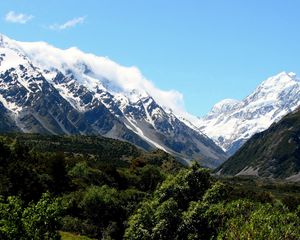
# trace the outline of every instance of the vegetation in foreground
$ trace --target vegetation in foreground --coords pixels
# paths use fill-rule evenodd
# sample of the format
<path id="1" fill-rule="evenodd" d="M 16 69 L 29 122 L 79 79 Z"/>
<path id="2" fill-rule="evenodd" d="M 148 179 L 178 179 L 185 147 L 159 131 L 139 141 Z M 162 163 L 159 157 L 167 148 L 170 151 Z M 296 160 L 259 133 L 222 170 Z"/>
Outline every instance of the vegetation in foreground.
<path id="1" fill-rule="evenodd" d="M 0 239 L 112 239 L 300 239 L 300 207 L 299 186 L 295 185 L 286 188 L 277 183 L 261 185 L 250 180 L 236 179 L 216 179 L 210 175 L 209 171 L 195 164 L 190 168 L 183 168 L 169 155 L 161 151 L 146 153 L 129 144 L 97 137 L 70 137 L 27 135 L 16 135 L 12 136 L 2 136 L 0 144 L 0 196 Z"/>
<path id="2" fill-rule="evenodd" d="M 94 240 L 85 236 L 78 235 L 67 232 L 60 231 L 60 235 L 62 240 Z"/>

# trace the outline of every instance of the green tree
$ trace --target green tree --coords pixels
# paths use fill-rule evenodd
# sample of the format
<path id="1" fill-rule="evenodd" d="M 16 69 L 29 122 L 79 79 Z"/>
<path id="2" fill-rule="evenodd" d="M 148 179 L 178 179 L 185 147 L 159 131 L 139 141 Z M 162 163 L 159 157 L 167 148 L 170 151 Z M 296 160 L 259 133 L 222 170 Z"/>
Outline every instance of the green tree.
<path id="1" fill-rule="evenodd" d="M 22 219 L 25 231 L 29 239 L 35 240 L 42 239 L 47 239 L 51 240 L 60 239 L 60 237 L 57 231 L 60 227 L 60 223 L 62 212 L 63 210 L 59 199 L 53 199 L 49 193 L 44 193 L 41 198 L 36 204 L 33 203 L 23 210 Z"/>
<path id="2" fill-rule="evenodd" d="M 57 153 L 52 155 L 48 160 L 47 158 L 48 164 L 48 173 L 51 178 L 52 182 L 52 183 L 50 187 L 53 193 L 56 194 L 60 194 L 68 189 L 69 185 L 69 180 L 67 175 L 65 157 L 63 153 Z"/>
<path id="3" fill-rule="evenodd" d="M 119 224 L 120 219 L 123 219 L 125 214 L 121 204 L 118 191 L 116 189 L 108 187 L 109 186 L 105 185 L 101 187 L 95 186 L 89 187 L 85 192 L 83 198 L 79 204 L 80 209 L 81 208 L 85 218 L 89 220 L 92 224 L 97 226 L 99 228 L 99 232 L 97 234 L 98 237 L 101 237 L 102 233 L 106 230 L 117 222 Z M 114 227 L 115 231 L 118 231 L 118 227 Z"/>
<path id="4" fill-rule="evenodd" d="M 128 224 L 125 234 L 125 239 L 169 239 L 178 237 L 178 229 L 182 220 L 181 216 L 183 211 L 187 209 L 191 201 L 203 200 L 201 199 L 211 184 L 211 179 L 208 171 L 199 167 L 196 163 L 189 169 L 183 170 L 174 176 L 169 176 L 158 188 L 154 193 L 152 199 L 145 202 L 142 205 L 130 218 Z"/>
<path id="5" fill-rule="evenodd" d="M 36 203 L 32 203 L 26 207 L 20 198 L 16 197 L 8 197 L 6 201 L 1 198 L 0 205 L 0 238 L 2 239 L 13 240 L 17 239 L 24 240 L 53 240 L 60 239 L 58 232 L 60 228 L 60 219 L 62 212 L 62 208 L 59 200 L 53 198 L 47 193 L 42 195 L 41 199 Z"/>
<path id="6" fill-rule="evenodd" d="M 112 182 L 105 173 L 104 174 L 101 170 L 89 167 L 87 162 L 83 161 L 76 164 L 68 173 L 71 178 L 72 176 L 72 180 L 74 184 L 81 188 L 86 188 L 91 185 L 95 185 L 100 186 L 105 184 L 109 184 Z"/>
<path id="7" fill-rule="evenodd" d="M 295 213 L 288 212 L 285 208 L 272 206 L 271 204 L 259 204 L 254 211 L 250 212 L 249 216 L 238 215 L 229 219 L 224 226 L 223 231 L 222 230 L 218 236 L 218 239 L 252 239 L 263 240 L 267 239 L 272 240 L 282 239 L 287 240 L 295 240 L 300 239 L 300 220 Z"/>
<path id="8" fill-rule="evenodd" d="M 158 202 L 154 200 L 150 201 L 149 199 L 142 204 L 142 206 L 129 218 L 128 227 L 125 232 L 124 238 L 126 239 L 133 240 L 140 240 L 138 239 L 151 240 L 152 230 L 155 225 L 155 219 L 153 218 L 155 213 L 155 209 L 157 208 L 158 204 Z"/>
<path id="9" fill-rule="evenodd" d="M 211 182 L 211 178 L 208 170 L 201 168 L 198 164 L 194 163 L 190 169 L 186 169 L 181 171 L 175 176 L 171 176 L 164 181 L 158 189 L 154 193 L 156 199 L 160 202 L 166 201 L 167 199 L 172 198 L 176 201 L 180 209 L 186 209 L 188 206 L 190 201 L 196 201 L 202 198 L 207 189 L 210 187 Z"/>
<path id="10" fill-rule="evenodd" d="M 212 187 L 207 190 L 203 197 L 203 201 L 209 204 L 212 204 L 220 202 L 228 199 L 230 190 L 228 186 L 223 183 L 218 181 L 219 182 L 214 183 Z"/>
<path id="11" fill-rule="evenodd" d="M 0 239 L 5 239 L 9 240 L 16 239 L 26 239 L 25 235 L 25 231 L 23 227 L 22 216 L 24 208 L 23 207 L 23 203 L 19 198 L 15 197 L 8 197 L 6 201 L 2 198 L 0 200 Z"/>
<path id="12" fill-rule="evenodd" d="M 178 210 L 178 206 L 176 201 L 172 198 L 169 199 L 158 206 L 154 214 L 154 226 L 152 230 L 152 234 L 151 239 L 159 239 L 164 240 L 173 239 L 175 238 L 178 226 L 181 220 L 180 217 L 181 213 Z"/>
<path id="13" fill-rule="evenodd" d="M 143 191 L 154 191 L 158 184 L 164 180 L 164 177 L 160 170 L 156 167 L 151 165 L 146 165 L 137 171 L 137 175 L 140 177 L 138 185 L 139 189 L 140 189 Z"/>

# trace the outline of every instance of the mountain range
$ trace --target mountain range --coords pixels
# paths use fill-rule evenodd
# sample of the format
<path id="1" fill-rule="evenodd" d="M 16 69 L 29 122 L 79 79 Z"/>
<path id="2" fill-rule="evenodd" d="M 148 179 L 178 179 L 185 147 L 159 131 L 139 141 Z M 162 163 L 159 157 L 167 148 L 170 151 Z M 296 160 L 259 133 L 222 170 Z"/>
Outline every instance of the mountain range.
<path id="1" fill-rule="evenodd" d="M 300 104 L 300 81 L 294 73 L 282 72 L 264 81 L 248 96 L 242 100 L 225 99 L 215 105 L 206 116 L 198 118 L 187 113 L 175 111 L 161 102 L 151 83 L 144 81 L 143 77 L 136 68 L 122 66 L 105 57 L 99 57 L 92 54 L 85 53 L 76 48 L 71 48 L 64 50 L 52 46 L 44 42 L 21 42 L 13 40 L 0 34 L 0 132 L 18 132 L 63 135 L 99 135 L 130 142 L 143 149 L 150 150 L 157 148 L 161 149 L 176 156 L 178 160 L 185 164 L 189 164 L 191 160 L 196 160 L 206 167 L 215 168 L 219 166 L 230 156 L 240 149 L 246 141 L 254 135 L 267 129 L 274 123 L 278 122 L 287 114 L 295 110 Z"/>
<path id="2" fill-rule="evenodd" d="M 297 108 L 300 104 L 300 79 L 293 73 L 282 72 L 269 78 L 261 83 L 252 93 L 242 100 L 225 99 L 215 105 L 207 115 L 193 122 L 200 130 L 208 136 L 229 155 L 233 155 L 242 145 L 256 133 L 266 130 L 272 123 L 277 122 L 284 116 Z"/>
<path id="3" fill-rule="evenodd" d="M 176 116 L 171 110 L 159 104 L 155 98 L 149 94 L 146 87 L 142 85 L 137 88 L 131 84 L 135 77 L 140 77 L 139 73 L 133 68 L 127 68 L 119 65 L 107 58 L 84 53 L 76 48 L 62 50 L 54 47 L 44 42 L 19 42 L 2 35 L 0 35 L 0 128 L 1 132 L 16 131 L 35 133 L 71 135 L 75 134 L 98 135 L 128 141 L 146 150 L 159 148 L 176 156 L 181 161 L 187 164 L 191 159 L 195 160 L 208 167 L 217 167 L 228 157 L 223 150 L 197 128 Z"/>

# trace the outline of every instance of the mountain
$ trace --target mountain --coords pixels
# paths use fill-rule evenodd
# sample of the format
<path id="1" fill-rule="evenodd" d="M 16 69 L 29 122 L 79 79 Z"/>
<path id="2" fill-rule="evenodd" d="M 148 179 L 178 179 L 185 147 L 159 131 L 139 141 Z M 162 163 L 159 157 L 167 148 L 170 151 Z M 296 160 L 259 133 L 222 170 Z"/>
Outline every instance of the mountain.
<path id="1" fill-rule="evenodd" d="M 298 109 L 282 118 L 279 122 L 275 123 L 267 130 L 256 134 L 242 146 L 238 152 L 230 158 L 217 170 L 219 174 L 238 175 L 254 175 L 263 177 L 280 178 L 284 178 L 290 180 L 296 180 L 300 181 L 300 107 Z"/>
<path id="2" fill-rule="evenodd" d="M 230 99 L 226 99 L 216 104 L 206 116 L 194 122 L 195 125 L 199 127 L 200 130 L 212 139 L 225 151 L 230 155 L 234 153 L 252 136 L 256 133 L 266 130 L 271 124 L 278 121 L 288 113 L 296 109 L 300 104 L 300 81 L 294 73 L 289 73 L 283 72 L 275 76 L 269 78 L 263 82 L 256 88 L 254 92 L 241 101 Z"/>
<path id="3" fill-rule="evenodd" d="M 189 126 L 175 115 L 172 110 L 159 104 L 157 100 L 160 92 L 154 91 L 152 85 L 142 77 L 137 69 L 133 67 L 129 68 L 121 66 L 107 58 L 84 53 L 76 48 L 61 50 L 43 42 L 19 42 L 0 35 L 0 113 L 1 119 L 7 119 L 0 121 L 0 130 L 5 132 L 10 131 L 19 131 L 33 133 L 73 135 L 74 134 L 97 135 L 128 141 L 146 150 L 157 148 L 161 149 L 176 156 L 184 162 L 188 162 L 193 159 L 208 167 L 215 167 L 221 164 L 226 158 L 226 154 L 210 139 L 195 127 Z M 149 92 L 151 92 L 157 96 L 152 96 Z"/>

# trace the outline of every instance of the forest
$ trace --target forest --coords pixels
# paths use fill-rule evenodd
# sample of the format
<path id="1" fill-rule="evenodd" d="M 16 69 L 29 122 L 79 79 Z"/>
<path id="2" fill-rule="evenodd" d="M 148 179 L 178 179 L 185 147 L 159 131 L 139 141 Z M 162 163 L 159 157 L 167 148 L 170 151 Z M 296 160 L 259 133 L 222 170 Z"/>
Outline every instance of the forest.
<path id="1" fill-rule="evenodd" d="M 258 179 L 220 177 L 196 163 L 186 166 L 181 165 L 174 157 L 160 150 L 145 152 L 128 143 L 96 136 L 52 136 L 32 134 L 9 134 L 0 136 L 0 239 L 29 239 L 142 239 L 259 239 L 300 239 L 300 184 Z"/>

